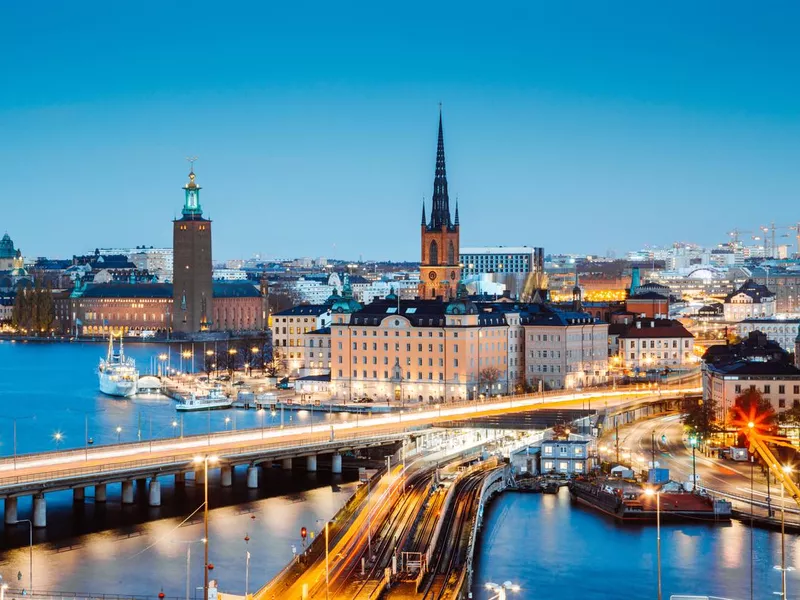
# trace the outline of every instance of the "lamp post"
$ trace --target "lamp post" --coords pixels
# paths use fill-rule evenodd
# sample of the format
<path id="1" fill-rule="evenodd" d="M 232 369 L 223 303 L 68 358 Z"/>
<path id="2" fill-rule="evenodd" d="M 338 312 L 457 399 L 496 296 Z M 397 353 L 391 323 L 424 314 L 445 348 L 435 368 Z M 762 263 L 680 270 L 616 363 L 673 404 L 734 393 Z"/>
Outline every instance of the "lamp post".
<path id="1" fill-rule="evenodd" d="M 645 494 L 649 496 L 655 496 L 656 500 L 657 516 L 657 599 L 662 600 L 661 569 L 661 546 L 660 523 L 660 493 L 652 488 L 645 489 Z"/>
<path id="2" fill-rule="evenodd" d="M 324 520 L 325 526 L 324 530 L 325 532 L 325 574 L 326 596 L 326 600 L 329 600 L 329 536 L 328 532 L 329 524 L 329 520 Z M 317 519 L 316 522 L 319 523 L 323 521 L 322 519 Z"/>
<path id="3" fill-rule="evenodd" d="M 117 426 L 115 430 L 118 435 L 118 443 L 120 443 L 121 439 L 121 433 L 122 429 L 121 426 Z"/>
<path id="4" fill-rule="evenodd" d="M 203 600 L 208 600 L 208 585 L 209 579 L 208 575 L 209 567 L 209 542 L 208 519 L 208 463 L 215 464 L 218 462 L 218 457 L 206 455 L 204 456 L 196 456 L 193 462 L 197 465 L 202 464 L 204 471 L 204 539 L 206 540 L 204 546 L 204 596 Z"/>
<path id="5" fill-rule="evenodd" d="M 177 543 L 182 543 L 187 545 L 186 566 L 186 600 L 190 600 L 190 576 L 191 554 L 191 545 L 197 543 L 206 543 L 208 539 L 204 538 L 199 539 L 201 540 L 177 541 Z"/>
<path id="6" fill-rule="evenodd" d="M 28 523 L 29 529 L 29 593 L 32 594 L 33 590 L 33 545 L 32 541 L 33 525 L 31 519 L 19 519 L 14 522 L 14 524 Z"/>
<path id="7" fill-rule="evenodd" d="M 787 567 L 785 561 L 785 496 L 784 492 L 785 488 L 783 481 L 781 481 L 781 565 L 773 567 L 777 570 L 781 571 L 781 598 L 785 600 L 787 597 L 787 591 L 786 572 L 795 569 L 792 567 Z M 792 471 L 792 467 L 785 464 L 782 468 L 784 474 L 787 478 Z"/>
<path id="8" fill-rule="evenodd" d="M 496 594 L 488 600 L 506 600 L 506 595 L 507 591 L 511 591 L 516 592 L 520 591 L 520 586 L 509 581 L 507 581 L 502 584 L 498 584 L 491 582 L 487 582 L 484 587 L 491 592 Z"/>
<path id="9" fill-rule="evenodd" d="M 696 453 L 697 438 L 695 434 L 689 438 L 690 443 L 692 447 L 692 469 L 693 475 L 692 484 L 692 493 L 695 493 L 697 485 L 696 470 Z"/>
<path id="10" fill-rule="evenodd" d="M 64 436 L 62 432 L 58 431 L 56 431 L 53 435 L 53 439 L 55 443 L 56 447 L 56 450 L 60 449 L 59 448 L 60 442 L 63 440 Z"/>

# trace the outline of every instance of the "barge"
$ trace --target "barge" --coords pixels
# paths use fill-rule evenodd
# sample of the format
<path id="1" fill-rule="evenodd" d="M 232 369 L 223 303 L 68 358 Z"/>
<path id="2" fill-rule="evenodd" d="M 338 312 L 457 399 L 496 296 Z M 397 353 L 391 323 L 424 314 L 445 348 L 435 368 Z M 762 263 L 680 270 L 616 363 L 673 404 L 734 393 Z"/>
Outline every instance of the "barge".
<path id="1" fill-rule="evenodd" d="M 608 479 L 602 480 L 573 480 L 569 485 L 571 500 L 590 507 L 623 522 L 642 522 L 655 521 L 657 517 L 656 496 L 645 494 L 645 489 L 637 483 Z M 677 485 L 664 485 L 657 493 L 660 503 L 660 519 L 666 521 L 694 521 L 729 522 L 731 518 L 731 503 L 725 500 L 714 499 L 707 496 L 674 489 Z"/>

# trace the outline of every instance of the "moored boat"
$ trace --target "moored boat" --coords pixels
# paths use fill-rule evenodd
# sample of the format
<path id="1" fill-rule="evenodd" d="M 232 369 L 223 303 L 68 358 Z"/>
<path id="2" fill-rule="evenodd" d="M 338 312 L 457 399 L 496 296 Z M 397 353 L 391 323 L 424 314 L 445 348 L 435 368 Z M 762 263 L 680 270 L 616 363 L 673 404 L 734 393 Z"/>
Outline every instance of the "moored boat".
<path id="1" fill-rule="evenodd" d="M 672 489 L 676 485 L 664 486 L 657 491 L 659 506 L 654 495 L 648 496 L 641 485 L 612 479 L 599 479 L 597 480 L 574 480 L 568 484 L 572 500 L 591 507 L 624 522 L 641 521 L 655 521 L 659 511 L 662 520 L 678 521 L 683 520 L 729 521 L 731 517 L 731 503 L 724 500 L 714 499 L 708 496 Z"/>
<path id="2" fill-rule="evenodd" d="M 135 365 L 135 360 L 124 355 L 123 342 L 120 335 L 119 351 L 115 351 L 113 340 L 114 335 L 110 332 L 108 351 L 105 359 L 100 358 L 100 363 L 98 368 L 99 388 L 101 392 L 111 396 L 122 397 L 130 397 L 138 393 L 138 385 L 139 373 Z"/>
<path id="3" fill-rule="evenodd" d="M 187 398 L 176 405 L 176 410 L 181 411 L 198 411 L 231 408 L 233 404 L 233 400 L 225 394 L 221 387 L 216 387 L 209 390 L 207 394 L 200 395 L 193 393 Z"/>

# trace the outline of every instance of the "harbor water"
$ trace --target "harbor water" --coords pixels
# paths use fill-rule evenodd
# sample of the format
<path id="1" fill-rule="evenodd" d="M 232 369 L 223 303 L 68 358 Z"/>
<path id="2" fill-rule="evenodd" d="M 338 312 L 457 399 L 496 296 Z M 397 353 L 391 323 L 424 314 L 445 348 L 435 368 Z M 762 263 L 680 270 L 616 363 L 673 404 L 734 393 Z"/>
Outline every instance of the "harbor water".
<path id="1" fill-rule="evenodd" d="M 654 525 L 621 525 L 587 508 L 571 504 L 566 489 L 558 495 L 504 493 L 489 505 L 477 549 L 473 599 L 487 599 L 492 595 L 482 586 L 488 581 L 512 581 L 523 587 L 517 598 L 656 598 L 656 530 Z M 176 490 L 168 477 L 164 482 L 162 507 L 150 508 L 145 501 L 124 508 L 119 501 L 119 485 L 109 486 L 106 505 L 95 504 L 88 490 L 86 502 L 73 504 L 70 492 L 48 494 L 48 527 L 34 532 L 34 589 L 99 594 L 136 594 L 154 597 L 161 589 L 170 597 L 185 597 L 187 545 L 191 553 L 189 583 L 192 598 L 202 583 L 202 544 L 183 543 L 203 538 L 200 514 L 191 515 L 201 504 L 201 489 L 190 480 Z M 95 444 L 174 436 L 175 400 L 154 396 L 127 400 L 105 397 L 97 391 L 96 367 L 106 348 L 104 344 L 14 344 L 0 342 L 0 455 L 13 455 L 13 434 L 16 421 L 17 453 L 56 449 L 55 432 L 63 434 L 58 447 L 83 447 L 86 427 Z M 210 478 L 211 509 L 210 558 L 222 590 L 243 594 L 247 551 L 250 555 L 250 592 L 280 571 L 292 558 L 292 547 L 302 552 L 301 526 L 313 530 L 317 519 L 328 519 L 346 502 L 356 485 L 353 472 L 335 477 L 323 471 L 313 474 L 264 469 L 259 490 L 248 490 L 242 481 L 246 474 L 238 469 L 233 488 L 220 488 L 216 477 Z M 708 594 L 736 600 L 749 600 L 752 539 L 754 598 L 767 599 L 780 589 L 780 574 L 773 567 L 780 562 L 780 534 L 733 524 L 666 524 L 662 529 L 663 598 L 676 594 Z M 28 586 L 29 568 L 28 527 L 3 527 L 0 522 L 0 574 L 14 588 Z M 280 424 L 267 411 L 227 410 L 184 415 L 184 433 L 204 433 L 233 427 L 257 427 L 266 411 L 265 426 Z M 152 344 L 126 344 L 126 349 L 144 371 L 164 346 Z M 800 569 L 800 537 L 787 537 L 788 565 Z M 788 572 L 789 597 L 800 597 L 800 570 Z M 20 519 L 30 516 L 30 498 L 19 499 Z M 349 418 L 344 414 L 319 415 L 318 419 Z M 311 419 L 311 415 L 294 413 L 292 419 Z M 173 346 L 173 365 L 178 354 Z"/>

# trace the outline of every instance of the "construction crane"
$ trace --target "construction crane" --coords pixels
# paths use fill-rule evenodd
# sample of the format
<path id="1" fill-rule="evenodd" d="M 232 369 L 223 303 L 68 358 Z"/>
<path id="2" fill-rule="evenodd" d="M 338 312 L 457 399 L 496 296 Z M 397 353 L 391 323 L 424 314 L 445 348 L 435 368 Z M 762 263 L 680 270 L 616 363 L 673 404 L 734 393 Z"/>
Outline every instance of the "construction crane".
<path id="1" fill-rule="evenodd" d="M 750 230 L 741 230 L 737 228 L 732 229 L 734 230 L 728 232 L 728 234 L 731 238 L 731 241 L 729 242 L 729 246 L 734 249 L 740 247 L 740 241 L 739 236 L 743 233 L 754 233 Z"/>
<path id="2" fill-rule="evenodd" d="M 800 508 L 800 490 L 789 474 L 790 470 L 786 469 L 781 465 L 768 446 L 767 443 L 796 449 L 787 438 L 773 435 L 763 423 L 764 416 L 759 417 L 754 414 L 746 415 L 741 408 L 735 407 L 737 414 L 733 422 L 746 439 L 752 453 L 758 455 L 795 502 Z"/>

